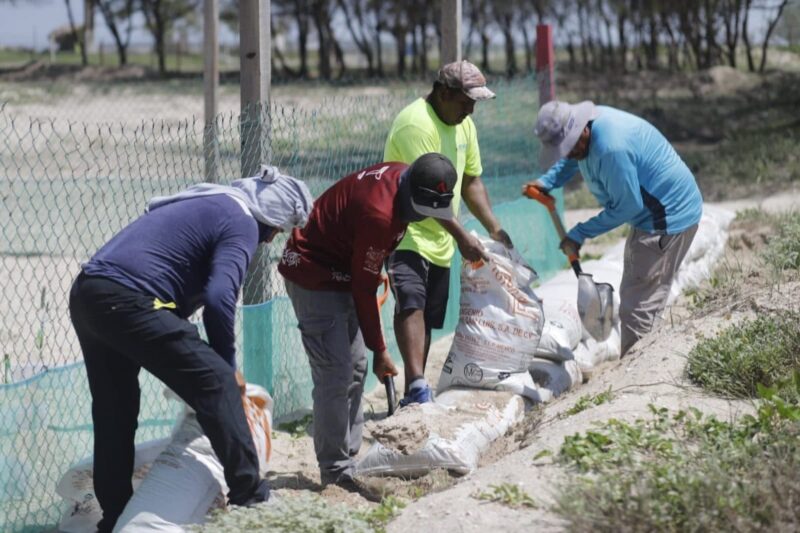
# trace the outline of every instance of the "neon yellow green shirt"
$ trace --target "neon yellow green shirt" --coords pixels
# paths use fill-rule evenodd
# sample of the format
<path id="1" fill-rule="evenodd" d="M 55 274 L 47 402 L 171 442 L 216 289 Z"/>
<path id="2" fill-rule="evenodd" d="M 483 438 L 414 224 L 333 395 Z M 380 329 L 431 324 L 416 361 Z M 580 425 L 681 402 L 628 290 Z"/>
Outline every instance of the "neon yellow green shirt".
<path id="1" fill-rule="evenodd" d="M 464 174 L 472 176 L 481 176 L 482 169 L 476 129 L 470 116 L 456 126 L 447 125 L 440 120 L 431 105 L 422 97 L 404 108 L 395 118 L 385 144 L 384 161 L 399 161 L 409 164 L 425 153 L 438 152 L 449 158 L 456 168 L 458 179 L 451 204 L 457 216 L 461 200 L 461 188 Z M 410 224 L 397 250 L 410 250 L 418 253 L 432 263 L 442 267 L 449 267 L 455 248 L 454 240 L 450 235 L 435 219 L 427 218 L 423 221 Z"/>

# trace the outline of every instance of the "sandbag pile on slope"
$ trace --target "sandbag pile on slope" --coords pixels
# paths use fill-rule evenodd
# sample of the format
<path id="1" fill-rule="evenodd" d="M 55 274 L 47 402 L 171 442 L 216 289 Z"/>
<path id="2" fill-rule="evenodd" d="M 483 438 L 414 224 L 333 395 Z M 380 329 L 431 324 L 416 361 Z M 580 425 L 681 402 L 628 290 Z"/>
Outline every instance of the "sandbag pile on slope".
<path id="1" fill-rule="evenodd" d="M 356 473 L 360 476 L 390 475 L 408 477 L 423 475 L 435 469 L 446 469 L 454 473 L 465 474 L 475 469 L 482 454 L 489 448 L 490 444 L 505 433 L 522 419 L 525 408 L 523 398 L 513 392 L 472 389 L 451 389 L 437 395 L 435 402 L 409 405 L 400 409 L 392 416 L 379 421 L 369 421 L 366 425 L 367 431 L 375 441 L 357 465 Z"/>

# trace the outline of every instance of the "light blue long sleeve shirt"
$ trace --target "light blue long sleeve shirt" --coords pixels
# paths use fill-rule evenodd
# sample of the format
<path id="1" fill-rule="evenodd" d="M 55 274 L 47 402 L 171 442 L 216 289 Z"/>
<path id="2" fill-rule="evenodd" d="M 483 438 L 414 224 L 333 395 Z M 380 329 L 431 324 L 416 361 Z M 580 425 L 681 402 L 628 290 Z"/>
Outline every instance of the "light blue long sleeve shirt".
<path id="1" fill-rule="evenodd" d="M 702 196 L 692 173 L 663 135 L 647 121 L 626 112 L 606 106 L 598 106 L 600 116 L 593 121 L 588 155 L 584 160 L 561 159 L 537 181 L 548 190 L 562 186 L 580 170 L 589 189 L 603 208 L 598 215 L 573 227 L 566 236 L 578 243 L 605 233 L 624 223 L 649 233 L 662 234 L 677 234 L 698 223 L 702 215 Z"/>

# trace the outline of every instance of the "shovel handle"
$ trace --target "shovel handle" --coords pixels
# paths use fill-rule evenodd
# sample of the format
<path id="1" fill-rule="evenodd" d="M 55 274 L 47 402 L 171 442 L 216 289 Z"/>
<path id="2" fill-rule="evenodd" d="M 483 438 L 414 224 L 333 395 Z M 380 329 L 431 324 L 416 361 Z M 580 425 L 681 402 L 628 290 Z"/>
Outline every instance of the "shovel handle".
<path id="1" fill-rule="evenodd" d="M 566 232 L 556 209 L 555 198 L 534 185 L 528 185 L 525 190 L 525 195 L 530 198 L 537 201 L 547 208 L 560 240 L 563 241 L 566 237 Z M 568 259 L 577 276 L 583 271 L 580 266 L 578 254 L 567 254 Z"/>
<path id="2" fill-rule="evenodd" d="M 387 396 L 388 408 L 388 416 L 393 415 L 395 411 L 397 403 L 396 400 L 396 392 L 394 380 L 393 376 L 390 374 L 385 374 L 383 377 L 383 382 L 385 386 Z"/>

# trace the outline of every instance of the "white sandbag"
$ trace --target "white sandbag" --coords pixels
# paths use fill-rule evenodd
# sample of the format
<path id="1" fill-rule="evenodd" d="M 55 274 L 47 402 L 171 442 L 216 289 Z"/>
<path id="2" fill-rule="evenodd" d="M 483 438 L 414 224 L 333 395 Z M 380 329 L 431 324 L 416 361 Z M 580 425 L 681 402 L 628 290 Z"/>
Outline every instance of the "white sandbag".
<path id="1" fill-rule="evenodd" d="M 401 408 L 392 416 L 380 421 L 367 422 L 367 431 L 375 438 L 375 442 L 358 462 L 356 468 L 356 476 L 387 476 L 416 477 L 437 469 L 446 469 L 457 474 L 466 474 L 475 469 L 481 456 L 493 441 L 505 434 L 510 428 L 521 420 L 524 414 L 524 403 L 522 398 L 512 393 L 463 389 L 451 389 L 437 396 L 436 401 L 423 404 L 414 404 Z"/>
<path id="2" fill-rule="evenodd" d="M 209 441 L 203 433 L 194 413 L 187 410 L 167 447 L 155 460 L 149 472 L 129 501 L 113 531 L 131 533 L 139 531 L 183 532 L 181 525 L 203 522 L 207 512 L 213 508 L 224 507 L 227 490 L 222 466 L 214 453 Z"/>
<path id="3" fill-rule="evenodd" d="M 578 365 L 584 381 L 587 381 L 592 378 L 596 367 L 605 362 L 619 359 L 621 355 L 620 325 L 617 320 L 608 338 L 602 342 L 598 342 L 590 336 L 582 340 L 577 347 L 573 350 L 573 354 L 575 361 Z"/>
<path id="4" fill-rule="evenodd" d="M 82 533 L 95 530 L 97 524 L 103 516 L 93 488 L 93 456 L 83 459 L 67 471 L 61 478 L 56 487 L 56 492 L 64 501 L 65 510 L 58 526 L 58 531 L 62 533 Z M 132 484 L 134 491 L 138 488 L 156 457 L 165 449 L 169 442 L 169 438 L 149 441 L 136 446 Z"/>
<path id="5" fill-rule="evenodd" d="M 508 379 L 514 374 L 525 373 L 536 352 L 544 323 L 541 303 L 530 286 L 537 277 L 536 273 L 515 250 L 506 249 L 502 244 L 489 240 L 481 240 L 491 260 L 477 266 L 464 262 L 461 273 L 460 319 L 455 331 L 454 340 L 441 374 L 437 389 L 440 393 L 453 386 L 503 390 L 518 390 L 518 386 Z"/>
<path id="6" fill-rule="evenodd" d="M 578 363 L 574 360 L 566 361 L 560 363 L 545 359 L 536 358 L 529 367 L 529 371 L 535 384 L 539 390 L 547 390 L 552 397 L 556 397 L 579 384 L 582 383 L 582 375 Z"/>
<path id="7" fill-rule="evenodd" d="M 719 207 L 704 204 L 702 217 L 696 235 L 678 272 L 672 286 L 668 299 L 669 305 L 685 290 L 699 286 L 701 282 L 710 277 L 717 261 L 724 251 L 728 236 L 728 229 L 731 222 L 735 217 L 735 213 Z"/>
<path id="8" fill-rule="evenodd" d="M 540 291 L 536 291 L 542 300 L 545 319 L 545 324 L 540 342 L 536 352 L 536 356 L 557 356 L 564 348 L 571 349 L 578 345 L 583 335 L 583 330 L 576 306 L 577 292 L 577 284 L 572 283 L 568 286 L 564 284 L 559 284 L 557 297 L 550 296 L 542 297 Z"/>
<path id="9" fill-rule="evenodd" d="M 552 322 L 547 318 L 543 328 L 541 340 L 536 352 L 538 357 L 547 359 L 558 362 L 562 362 L 574 359 L 573 350 L 569 337 L 560 321 L 556 321 Z"/>
<path id="10" fill-rule="evenodd" d="M 203 523 L 206 516 L 211 510 L 224 507 L 228 488 L 224 478 L 224 470 L 191 409 L 185 406 L 185 412 L 166 449 L 156 458 L 151 469 L 126 506 L 115 527 L 114 532 L 136 533 L 141 531 L 158 532 L 183 532 L 182 525 Z M 266 474 L 271 450 L 271 416 L 272 398 L 264 388 L 257 385 L 247 384 L 242 402 L 259 459 L 259 469 L 262 476 Z"/>

